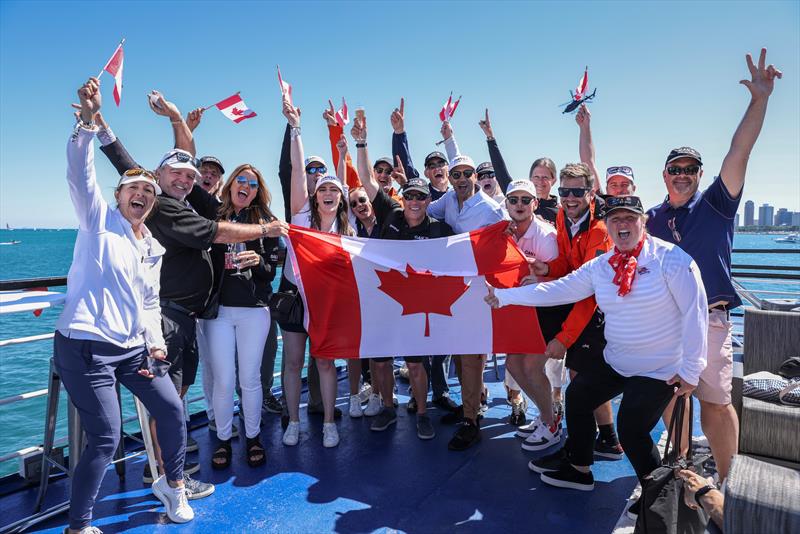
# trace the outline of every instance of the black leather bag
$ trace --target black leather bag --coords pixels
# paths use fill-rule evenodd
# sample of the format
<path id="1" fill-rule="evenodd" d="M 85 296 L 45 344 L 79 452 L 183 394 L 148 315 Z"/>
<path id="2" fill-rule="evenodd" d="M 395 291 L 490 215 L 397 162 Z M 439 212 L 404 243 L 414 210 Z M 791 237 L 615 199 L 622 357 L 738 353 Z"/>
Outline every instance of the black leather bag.
<path id="1" fill-rule="evenodd" d="M 287 291 L 279 291 L 272 294 L 269 301 L 269 307 L 272 318 L 280 323 L 302 325 L 304 321 L 304 307 L 303 302 L 297 290 L 291 290 Z"/>
<path id="2" fill-rule="evenodd" d="M 706 529 L 708 518 L 701 509 L 692 510 L 684 503 L 684 490 L 682 480 L 675 476 L 675 468 L 686 469 L 701 473 L 703 464 L 708 460 L 708 456 L 694 457 L 691 444 L 693 413 L 691 398 L 689 398 L 689 449 L 687 458 L 680 457 L 680 445 L 670 450 L 673 435 L 677 444 L 682 443 L 682 432 L 684 419 L 685 397 L 679 397 L 675 403 L 670 423 L 662 465 L 646 476 L 642 483 L 641 509 L 636 522 L 635 533 L 640 534 L 702 534 Z"/>

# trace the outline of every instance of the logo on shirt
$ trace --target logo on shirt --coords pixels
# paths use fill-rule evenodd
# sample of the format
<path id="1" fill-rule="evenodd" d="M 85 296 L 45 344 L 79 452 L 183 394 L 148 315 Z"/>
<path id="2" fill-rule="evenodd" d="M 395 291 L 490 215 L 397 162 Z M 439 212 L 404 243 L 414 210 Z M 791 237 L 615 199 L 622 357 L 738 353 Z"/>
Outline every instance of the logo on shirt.
<path id="1" fill-rule="evenodd" d="M 638 269 L 638 273 L 641 274 L 645 274 L 650 273 L 650 270 L 646 267 L 642 267 Z"/>

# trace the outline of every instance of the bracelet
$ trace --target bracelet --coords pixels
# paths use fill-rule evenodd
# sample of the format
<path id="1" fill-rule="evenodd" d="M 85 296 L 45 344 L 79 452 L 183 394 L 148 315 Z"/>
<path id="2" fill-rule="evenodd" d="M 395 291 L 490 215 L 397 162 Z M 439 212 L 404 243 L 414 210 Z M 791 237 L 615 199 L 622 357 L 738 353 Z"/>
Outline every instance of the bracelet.
<path id="1" fill-rule="evenodd" d="M 301 130 L 299 126 L 291 126 L 290 129 L 290 139 L 295 139 L 300 136 Z"/>
<path id="2" fill-rule="evenodd" d="M 77 125 L 79 127 L 89 130 L 94 130 L 96 129 L 96 125 L 94 121 L 85 122 L 81 119 L 79 119 Z"/>
<path id="3" fill-rule="evenodd" d="M 694 498 L 696 504 L 703 510 L 703 506 L 700 500 L 700 498 L 708 493 L 713 490 L 717 489 L 713 484 L 708 484 L 701 488 L 695 493 Z"/>
<path id="4" fill-rule="evenodd" d="M 356 148 L 365 148 L 367 147 L 367 143 L 366 142 L 362 142 L 362 143 L 357 142 L 356 144 Z"/>

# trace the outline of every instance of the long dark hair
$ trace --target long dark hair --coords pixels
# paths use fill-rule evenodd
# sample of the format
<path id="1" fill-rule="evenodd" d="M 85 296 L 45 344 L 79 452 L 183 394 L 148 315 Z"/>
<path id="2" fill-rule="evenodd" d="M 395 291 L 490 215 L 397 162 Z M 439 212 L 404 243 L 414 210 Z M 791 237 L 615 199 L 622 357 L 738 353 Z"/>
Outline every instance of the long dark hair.
<path id="1" fill-rule="evenodd" d="M 349 221 L 347 205 L 344 194 L 340 189 L 340 199 L 335 217 L 337 222 L 338 231 L 338 235 L 355 236 L 356 234 Z M 311 229 L 321 230 L 321 219 L 319 213 L 319 205 L 317 201 L 316 192 L 309 197 L 309 204 L 311 211 Z"/>

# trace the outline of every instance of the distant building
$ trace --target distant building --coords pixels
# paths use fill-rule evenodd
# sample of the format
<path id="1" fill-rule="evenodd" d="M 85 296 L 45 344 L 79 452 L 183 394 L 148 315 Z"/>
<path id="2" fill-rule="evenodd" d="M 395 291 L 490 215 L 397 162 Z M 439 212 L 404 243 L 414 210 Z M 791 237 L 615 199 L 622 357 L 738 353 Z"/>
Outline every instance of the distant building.
<path id="1" fill-rule="evenodd" d="M 774 221 L 774 207 L 768 204 L 764 203 L 759 209 L 758 226 L 772 226 Z"/>
<path id="2" fill-rule="evenodd" d="M 791 225 L 794 226 L 800 226 L 800 212 L 792 212 L 791 215 Z"/>
<path id="3" fill-rule="evenodd" d="M 775 213 L 774 224 L 776 226 L 787 225 L 787 226 L 791 225 L 791 213 L 785 208 L 780 208 L 776 214 Z"/>
<path id="4" fill-rule="evenodd" d="M 755 220 L 754 216 L 755 208 L 754 202 L 752 200 L 748 200 L 745 204 L 744 215 L 744 226 L 755 226 Z"/>
<path id="5" fill-rule="evenodd" d="M 740 217 L 738 213 L 736 213 L 734 219 L 734 229 L 738 229 L 740 226 Z"/>

